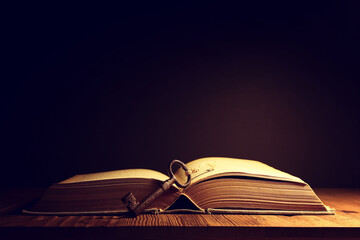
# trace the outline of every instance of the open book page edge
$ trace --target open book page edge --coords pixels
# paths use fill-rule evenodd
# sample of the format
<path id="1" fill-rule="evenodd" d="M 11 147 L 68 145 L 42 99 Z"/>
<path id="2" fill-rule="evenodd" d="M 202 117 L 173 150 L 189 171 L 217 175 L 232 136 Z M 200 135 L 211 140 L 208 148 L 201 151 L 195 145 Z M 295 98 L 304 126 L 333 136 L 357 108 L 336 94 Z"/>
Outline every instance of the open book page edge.
<path id="1" fill-rule="evenodd" d="M 161 210 L 162 209 L 147 209 L 144 213 L 151 213 L 155 214 L 160 213 L 166 214 L 166 213 L 170 214 L 175 213 L 196 213 L 219 214 L 238 214 L 261 215 L 335 215 L 335 210 L 328 207 L 326 211 L 295 211 L 273 210 L 258 210 L 236 209 L 220 209 L 210 208 L 205 210 L 201 209 L 197 210 L 187 209 Z M 40 215 L 123 215 L 129 213 L 126 210 L 122 211 L 97 211 L 75 212 L 39 212 L 26 210 L 22 210 L 24 214 Z"/>
<path id="2" fill-rule="evenodd" d="M 161 181 L 166 181 L 169 177 L 164 174 L 157 171 L 152 170 L 148 169 L 122 169 L 124 170 L 119 170 L 111 171 L 96 173 L 84 174 L 76 175 L 59 183 L 59 184 L 74 183 L 103 180 L 116 179 L 138 178 L 153 179 Z"/>
<path id="3" fill-rule="evenodd" d="M 125 214 L 129 212 L 127 210 L 123 210 L 105 211 L 73 211 L 69 212 L 53 211 L 55 212 L 39 211 L 23 210 L 21 211 L 25 214 L 44 215 L 108 215 Z"/>
<path id="4" fill-rule="evenodd" d="M 49 212 L 43 211 L 45 212 L 39 211 L 23 210 L 21 211 L 25 214 L 40 215 L 124 215 L 129 213 L 129 211 L 127 210 L 122 210 L 104 211 L 79 211 L 63 212 L 59 211 L 53 212 Z M 143 212 L 146 213 L 158 213 L 163 211 L 155 208 L 151 208 L 153 209 L 148 209 Z"/>
<path id="5" fill-rule="evenodd" d="M 327 210 L 323 211 L 302 211 L 292 210 L 294 211 L 288 210 L 257 210 L 249 209 L 251 210 L 243 209 L 218 209 L 212 208 L 206 209 L 206 212 L 212 214 L 239 214 L 260 215 L 334 215 L 335 211 L 332 209 L 327 207 Z"/>
<path id="6" fill-rule="evenodd" d="M 167 214 L 180 213 L 197 213 L 218 214 L 237 214 L 260 215 L 335 215 L 335 210 L 330 208 L 326 211 L 294 211 L 272 210 L 257 210 L 235 209 L 218 209 L 210 208 L 205 210 L 179 209 L 170 210 L 150 209 L 146 210 L 145 213 L 151 213 L 155 214 L 160 213 L 164 214 L 169 213 Z M 23 211 L 24 214 L 41 215 L 123 215 L 128 213 L 128 211 L 99 211 L 77 212 L 40 212 L 24 210 Z"/>

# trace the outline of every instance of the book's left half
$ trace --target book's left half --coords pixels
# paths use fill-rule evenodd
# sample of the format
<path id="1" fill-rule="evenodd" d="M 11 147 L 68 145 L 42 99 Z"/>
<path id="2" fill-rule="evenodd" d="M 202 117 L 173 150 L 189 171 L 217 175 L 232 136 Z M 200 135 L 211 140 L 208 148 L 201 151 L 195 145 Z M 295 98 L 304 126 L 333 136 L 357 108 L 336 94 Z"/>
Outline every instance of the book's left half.
<path id="1" fill-rule="evenodd" d="M 132 192 L 138 202 L 142 201 L 146 197 L 153 192 L 160 186 L 162 182 L 168 178 L 166 175 L 152 170 L 144 169 L 129 169 L 127 170 L 122 170 L 92 174 L 77 175 L 59 183 L 55 184 L 50 187 L 36 204 L 29 209 L 23 211 L 26 213 L 37 214 L 56 214 L 60 215 L 83 214 L 110 214 L 125 213 L 128 211 L 126 206 L 121 200 L 123 196 L 130 192 Z M 177 187 L 172 186 L 168 191 L 148 207 L 147 211 L 162 211 L 174 203 L 181 193 Z"/>

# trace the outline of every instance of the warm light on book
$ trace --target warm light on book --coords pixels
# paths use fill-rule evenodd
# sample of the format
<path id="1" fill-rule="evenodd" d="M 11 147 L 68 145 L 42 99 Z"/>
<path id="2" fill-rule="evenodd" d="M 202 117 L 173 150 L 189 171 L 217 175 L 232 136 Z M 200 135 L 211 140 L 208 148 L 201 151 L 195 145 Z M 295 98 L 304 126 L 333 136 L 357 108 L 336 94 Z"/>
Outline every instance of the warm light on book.
<path id="1" fill-rule="evenodd" d="M 195 160 L 186 164 L 192 176 L 192 182 L 187 188 L 183 189 L 174 185 L 147 208 L 146 212 L 175 212 L 224 213 L 267 214 L 333 214 L 334 211 L 325 206 L 310 187 L 310 186 L 299 178 L 271 167 L 258 161 L 230 158 L 210 157 Z M 77 175 L 50 187 L 41 199 L 30 209 L 23 212 L 35 214 L 116 214 L 129 212 L 121 200 L 123 196 L 130 192 L 135 193 L 137 200 L 141 201 L 156 190 L 163 181 L 168 179 L 169 177 L 159 172 L 146 169 L 128 169 L 122 170 L 91 174 Z M 175 174 L 176 178 L 186 182 L 187 177 L 184 171 L 179 169 Z M 186 209 L 178 209 L 174 206 L 187 206 Z M 178 203 L 182 201 L 188 202 L 184 204 Z"/>

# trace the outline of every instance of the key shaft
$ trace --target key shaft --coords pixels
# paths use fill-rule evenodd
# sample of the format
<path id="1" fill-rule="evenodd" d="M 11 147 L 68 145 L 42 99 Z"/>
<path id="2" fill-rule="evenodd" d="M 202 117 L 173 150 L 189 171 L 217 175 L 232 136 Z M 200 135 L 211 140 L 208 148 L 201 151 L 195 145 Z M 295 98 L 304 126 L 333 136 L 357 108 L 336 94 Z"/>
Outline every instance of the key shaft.
<path id="1" fill-rule="evenodd" d="M 191 176 L 189 173 L 188 177 L 188 181 L 187 182 L 183 184 L 178 181 L 175 176 L 172 170 L 172 165 L 175 164 L 180 164 L 182 168 L 186 171 L 188 171 L 188 169 L 185 164 L 178 160 L 174 160 L 170 163 L 169 170 L 169 171 L 171 178 L 162 183 L 160 187 L 158 189 L 148 196 L 140 203 L 137 202 L 135 196 L 131 193 L 126 194 L 122 199 L 123 203 L 126 204 L 130 214 L 135 217 L 137 216 L 146 210 L 149 205 L 150 205 L 170 188 L 174 183 L 181 187 L 185 188 L 186 187 L 190 184 L 191 180 Z"/>
<path id="2" fill-rule="evenodd" d="M 163 183 L 156 191 L 151 194 L 146 198 L 132 210 L 132 213 L 136 216 L 137 216 L 143 212 L 144 212 L 145 209 L 158 198 L 167 191 L 174 182 L 175 180 L 176 179 L 172 178 Z"/>

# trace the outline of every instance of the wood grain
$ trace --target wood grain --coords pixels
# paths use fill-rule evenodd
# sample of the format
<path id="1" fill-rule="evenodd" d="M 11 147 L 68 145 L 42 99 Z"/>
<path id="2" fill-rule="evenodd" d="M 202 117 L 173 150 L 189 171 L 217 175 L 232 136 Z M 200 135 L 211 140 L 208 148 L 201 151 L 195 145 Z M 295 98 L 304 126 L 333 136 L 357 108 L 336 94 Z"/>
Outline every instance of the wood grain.
<path id="1" fill-rule="evenodd" d="M 323 202 L 336 210 L 336 215 L 290 216 L 268 215 L 239 215 L 231 214 L 227 215 L 219 214 L 208 215 L 204 214 L 163 214 L 155 215 L 149 214 L 141 215 L 136 218 L 131 218 L 124 216 L 41 216 L 23 215 L 18 212 L 10 213 L 0 216 L 0 234 L 11 238 L 20 234 L 28 234 L 36 236 L 46 234 L 58 237 L 70 237 L 81 232 L 80 236 L 106 239 L 116 236 L 130 236 L 145 239 L 157 239 L 164 237 L 175 239 L 193 238 L 206 239 L 232 239 L 237 237 L 248 238 L 268 239 L 281 237 L 294 239 L 328 238 L 334 239 L 346 237 L 348 239 L 360 239 L 360 189 L 314 189 Z M 15 209 L 15 202 L 19 208 L 19 201 L 12 202 L 8 199 L 0 201 L 1 204 L 7 203 L 8 207 L 0 205 L 0 209 Z M 0 198 L 9 198 L 3 194 Z M 12 198 L 17 199 L 12 194 Z"/>

